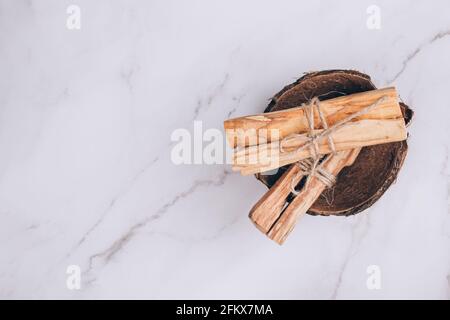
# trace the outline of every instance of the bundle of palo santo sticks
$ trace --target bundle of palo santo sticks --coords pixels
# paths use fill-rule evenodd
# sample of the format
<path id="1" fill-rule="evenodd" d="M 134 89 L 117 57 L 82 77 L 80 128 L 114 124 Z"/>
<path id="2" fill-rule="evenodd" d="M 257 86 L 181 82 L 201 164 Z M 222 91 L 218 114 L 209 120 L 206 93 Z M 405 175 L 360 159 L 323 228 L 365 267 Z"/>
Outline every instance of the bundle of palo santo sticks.
<path id="1" fill-rule="evenodd" d="M 357 157 L 362 147 L 405 140 L 408 136 L 398 100 L 396 88 L 390 87 L 321 101 L 315 97 L 308 103 L 291 109 L 225 120 L 224 125 L 228 142 L 235 151 L 233 155 L 233 169 L 244 175 L 266 172 L 287 165 L 291 166 L 250 211 L 250 218 L 260 230 L 277 243 L 282 244 L 294 227 L 299 217 L 306 213 L 325 189 L 335 183 L 339 173 L 345 166 L 351 166 Z M 288 203 L 288 197 L 295 197 Z"/>

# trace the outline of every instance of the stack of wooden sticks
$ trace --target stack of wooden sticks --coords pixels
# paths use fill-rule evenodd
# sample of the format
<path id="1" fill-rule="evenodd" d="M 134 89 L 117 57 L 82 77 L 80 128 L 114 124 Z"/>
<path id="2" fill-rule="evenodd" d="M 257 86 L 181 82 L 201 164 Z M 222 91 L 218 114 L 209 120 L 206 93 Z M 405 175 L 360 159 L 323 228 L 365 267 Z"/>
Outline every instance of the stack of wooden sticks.
<path id="1" fill-rule="evenodd" d="M 286 110 L 225 120 L 224 125 L 228 142 L 235 150 L 233 158 L 233 169 L 244 175 L 266 172 L 287 165 L 291 166 L 276 183 L 254 206 L 250 212 L 250 218 L 259 229 L 277 243 L 282 244 L 294 227 L 299 217 L 305 214 L 325 189 L 333 183 L 342 169 L 347 166 L 351 166 L 357 157 L 362 147 L 405 140 L 408 136 L 398 100 L 396 88 L 390 87 L 321 101 L 314 99 L 308 104 Z M 291 202 L 287 203 L 288 197 L 295 197 Z"/>

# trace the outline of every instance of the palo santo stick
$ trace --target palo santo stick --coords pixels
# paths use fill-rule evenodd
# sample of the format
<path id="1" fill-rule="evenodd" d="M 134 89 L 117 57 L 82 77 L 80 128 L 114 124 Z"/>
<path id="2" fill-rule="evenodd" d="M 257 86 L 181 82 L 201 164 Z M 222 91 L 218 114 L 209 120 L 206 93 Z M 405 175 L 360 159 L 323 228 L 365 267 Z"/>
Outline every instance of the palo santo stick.
<path id="1" fill-rule="evenodd" d="M 266 193 L 253 207 L 250 212 L 249 216 L 257 228 L 264 233 L 268 233 L 270 229 L 281 215 L 288 197 L 291 193 L 291 186 L 299 183 L 302 178 L 303 177 L 296 174 L 301 170 L 299 166 L 292 164 L 289 168 Z M 347 159 L 345 166 L 350 166 L 355 160 L 361 149 L 356 149 L 340 152 L 351 152 L 352 156 Z M 336 176 L 339 172 L 335 172 Z M 307 190 L 302 191 L 307 193 Z"/>
<path id="2" fill-rule="evenodd" d="M 281 214 L 281 215 L 271 227 L 271 228 L 267 233 L 268 237 L 279 244 L 283 244 L 289 234 L 293 229 L 299 217 L 305 214 L 325 189 L 326 185 L 321 180 L 314 176 L 312 176 L 308 188 L 300 192 Z M 322 168 L 335 176 L 346 166 L 353 164 L 361 149 L 356 147 L 355 149 L 342 151 L 332 155 L 321 164 Z M 262 229 L 266 229 L 266 226 L 258 226 Z M 260 219 L 257 223 L 261 223 Z"/>
<path id="3" fill-rule="evenodd" d="M 335 146 L 335 150 L 339 151 L 373 145 L 401 141 L 407 139 L 407 134 L 405 124 L 400 112 L 400 118 L 396 119 L 382 120 L 362 120 L 349 123 L 332 133 L 332 138 Z M 234 160 L 233 170 L 239 171 L 244 175 L 248 175 L 271 170 L 312 156 L 310 148 L 306 148 L 299 151 L 295 151 L 305 143 L 305 136 L 298 136 L 289 140 L 284 147 L 285 152 L 281 152 L 278 142 L 273 142 L 256 146 L 252 146 L 236 153 Z M 329 144 L 326 139 L 321 139 L 318 143 L 319 154 L 324 155 L 332 152 Z M 320 130 L 314 132 L 320 133 Z"/>
<path id="4" fill-rule="evenodd" d="M 226 120 L 224 126 L 229 144 L 233 148 L 259 144 L 282 139 L 293 133 L 302 133 L 307 132 L 309 128 L 304 109 L 300 107 L 285 110 Z M 354 119 L 356 121 L 366 119 L 374 119 L 378 120 L 389 119 L 397 119 L 401 116 L 401 112 L 398 102 L 398 95 L 395 87 L 391 87 L 382 89 L 369 91 L 336 98 L 322 101 L 320 103 L 322 112 L 330 126 L 345 118 L 374 103 L 382 97 L 388 98 L 375 109 Z M 321 129 L 318 112 L 314 110 L 314 123 L 320 125 L 315 129 Z"/>
<path id="5" fill-rule="evenodd" d="M 286 203 L 287 198 L 291 192 L 291 186 L 299 183 L 302 178 L 301 176 L 297 175 L 301 169 L 298 165 L 293 164 L 289 168 L 277 181 L 252 208 L 249 213 L 249 217 L 254 223 L 257 228 L 264 233 L 268 233 L 271 227 L 280 215 Z"/>

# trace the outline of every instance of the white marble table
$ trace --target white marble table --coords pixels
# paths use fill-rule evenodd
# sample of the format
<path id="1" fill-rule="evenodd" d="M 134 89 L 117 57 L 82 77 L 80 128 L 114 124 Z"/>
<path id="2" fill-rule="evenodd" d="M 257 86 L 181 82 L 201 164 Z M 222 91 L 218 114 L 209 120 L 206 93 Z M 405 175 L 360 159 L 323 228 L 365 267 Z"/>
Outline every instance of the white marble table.
<path id="1" fill-rule="evenodd" d="M 137 298 L 356 299 L 427 298 L 450 299 L 450 99 L 450 3 L 446 1 L 200 1 L 0 0 L 0 297 L 8 299 L 29 298 Z M 262 236 L 246 217 L 249 209 L 266 188 L 253 178 L 232 173 L 228 165 L 175 165 L 171 160 L 171 132 L 182 127 L 192 132 L 195 120 L 202 121 L 203 129 L 221 128 L 224 118 L 262 111 L 271 95 L 306 71 L 348 67 L 370 74 L 376 86 L 396 85 L 403 100 L 415 110 L 415 119 L 410 129 L 409 154 L 396 183 L 370 210 L 350 218 L 305 216 L 282 248 Z M 71 4 L 80 8 L 81 29 L 69 29 L 66 24 L 75 11 L 65 12 Z M 373 28 L 373 13 L 371 4 L 380 9 L 380 29 Z M 375 264 L 380 286 L 366 285 Z M 79 267 L 81 288 L 69 281 L 77 272 Z"/>

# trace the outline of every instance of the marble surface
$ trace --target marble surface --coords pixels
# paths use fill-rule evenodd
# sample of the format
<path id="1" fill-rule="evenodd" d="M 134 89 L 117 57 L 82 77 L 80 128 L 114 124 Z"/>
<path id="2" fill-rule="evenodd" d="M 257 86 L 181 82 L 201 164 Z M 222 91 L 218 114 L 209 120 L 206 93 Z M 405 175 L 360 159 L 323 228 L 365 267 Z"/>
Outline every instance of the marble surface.
<path id="1" fill-rule="evenodd" d="M 450 104 L 448 97 L 450 85 L 450 3 L 446 1 L 252 1 L 82 0 L 0 0 L 0 297 L 6 299 L 31 298 L 91 299 L 106 298 L 162 299 L 166 298 L 325 299 L 450 299 Z M 415 119 L 410 129 L 409 154 L 396 183 L 371 209 L 351 218 L 305 216 L 282 248 L 261 236 L 246 216 L 253 203 L 265 192 L 265 187 L 253 178 L 232 173 L 228 165 L 175 165 L 171 160 L 171 132 L 182 127 L 192 132 L 195 120 L 202 121 L 203 128 L 222 128 L 223 119 L 262 111 L 271 95 L 306 71 L 348 67 L 370 74 L 376 86 L 396 85 L 403 100 L 415 110 Z M 81 11 L 81 30 L 66 28 L 68 6 L 77 5 Z M 81 288 L 67 286 L 69 265 L 81 267 Z M 367 28 L 371 4 L 380 8 L 380 29 Z M 381 286 L 376 290 L 367 286 L 371 265 L 378 266 Z"/>

